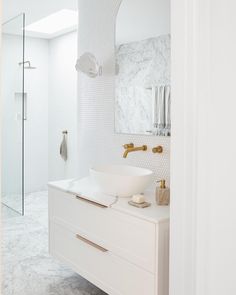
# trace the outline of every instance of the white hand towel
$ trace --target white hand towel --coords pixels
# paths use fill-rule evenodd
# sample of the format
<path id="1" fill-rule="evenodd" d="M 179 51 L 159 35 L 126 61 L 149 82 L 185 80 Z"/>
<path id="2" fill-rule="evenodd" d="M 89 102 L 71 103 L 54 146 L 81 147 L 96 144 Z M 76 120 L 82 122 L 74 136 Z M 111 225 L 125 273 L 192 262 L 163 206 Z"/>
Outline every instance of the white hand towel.
<path id="1" fill-rule="evenodd" d="M 67 161 L 67 143 L 66 136 L 64 133 L 62 142 L 60 146 L 60 154 L 63 160 L 66 161 Z"/>
<path id="2" fill-rule="evenodd" d="M 171 132 L 171 91 L 170 86 L 165 86 L 165 134 L 166 136 L 170 136 Z"/>
<path id="3" fill-rule="evenodd" d="M 165 126 L 165 86 L 161 86 L 159 87 L 158 88 L 158 121 L 158 125 L 159 135 L 163 135 L 162 133 Z"/>
<path id="4" fill-rule="evenodd" d="M 164 132 L 165 124 L 165 86 L 156 86 L 152 88 L 153 94 L 153 118 L 154 134 L 157 135 L 164 135 L 163 132 Z"/>

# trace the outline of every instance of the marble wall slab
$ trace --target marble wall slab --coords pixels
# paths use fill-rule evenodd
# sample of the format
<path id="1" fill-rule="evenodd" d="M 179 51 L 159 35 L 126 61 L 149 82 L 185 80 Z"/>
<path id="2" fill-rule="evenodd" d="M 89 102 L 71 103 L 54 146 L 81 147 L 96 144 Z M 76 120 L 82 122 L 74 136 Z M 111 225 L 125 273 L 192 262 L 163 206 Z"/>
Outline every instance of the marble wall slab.
<path id="1" fill-rule="evenodd" d="M 115 130 L 117 133 L 138 134 L 148 134 L 148 130 L 152 130 L 152 93 L 151 89 L 153 86 L 170 85 L 170 59 L 171 53 L 170 34 L 161 36 L 140 41 L 120 45 L 116 51 L 116 60 L 119 67 L 119 72 L 116 78 L 115 118 Z"/>

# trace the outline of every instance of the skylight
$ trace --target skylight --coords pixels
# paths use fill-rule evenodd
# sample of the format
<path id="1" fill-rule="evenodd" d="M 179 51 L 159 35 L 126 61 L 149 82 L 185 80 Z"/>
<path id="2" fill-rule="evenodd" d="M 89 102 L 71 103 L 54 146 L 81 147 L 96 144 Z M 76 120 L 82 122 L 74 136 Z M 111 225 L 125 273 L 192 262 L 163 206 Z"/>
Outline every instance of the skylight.
<path id="1" fill-rule="evenodd" d="M 73 29 L 78 23 L 78 12 L 73 10 L 63 9 L 44 18 L 25 27 L 26 31 L 30 31 L 33 32 L 46 34 L 51 35 L 61 31 L 63 31 L 67 29 Z"/>

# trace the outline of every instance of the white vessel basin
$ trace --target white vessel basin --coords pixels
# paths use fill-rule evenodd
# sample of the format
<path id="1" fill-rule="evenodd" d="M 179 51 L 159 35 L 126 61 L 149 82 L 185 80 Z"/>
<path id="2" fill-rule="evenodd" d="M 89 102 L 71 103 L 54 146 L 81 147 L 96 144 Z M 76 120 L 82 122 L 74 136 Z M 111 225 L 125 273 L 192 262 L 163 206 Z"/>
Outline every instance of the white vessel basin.
<path id="1" fill-rule="evenodd" d="M 102 166 L 97 166 L 90 169 L 90 174 L 93 180 L 98 187 L 99 190 L 104 193 L 109 195 L 123 197 L 129 197 L 135 194 L 143 193 L 146 188 L 148 187 L 152 180 L 153 172 L 150 170 L 132 166 L 118 165 L 100 165 Z"/>

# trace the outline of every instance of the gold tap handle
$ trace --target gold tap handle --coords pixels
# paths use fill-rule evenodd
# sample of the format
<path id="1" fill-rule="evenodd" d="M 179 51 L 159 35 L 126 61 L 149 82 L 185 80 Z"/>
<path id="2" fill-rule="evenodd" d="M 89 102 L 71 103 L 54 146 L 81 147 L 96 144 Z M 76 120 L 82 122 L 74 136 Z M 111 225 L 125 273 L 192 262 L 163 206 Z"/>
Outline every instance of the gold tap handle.
<path id="1" fill-rule="evenodd" d="M 142 148 L 143 151 L 146 151 L 147 149 L 147 145 L 143 145 Z"/>
<path id="2" fill-rule="evenodd" d="M 158 147 L 154 147 L 152 150 L 153 153 L 162 153 L 163 151 L 163 147 L 161 146 L 156 146 Z"/>

